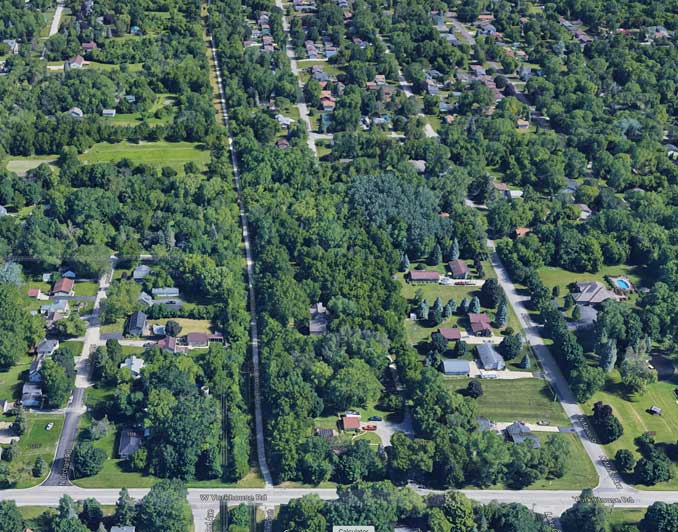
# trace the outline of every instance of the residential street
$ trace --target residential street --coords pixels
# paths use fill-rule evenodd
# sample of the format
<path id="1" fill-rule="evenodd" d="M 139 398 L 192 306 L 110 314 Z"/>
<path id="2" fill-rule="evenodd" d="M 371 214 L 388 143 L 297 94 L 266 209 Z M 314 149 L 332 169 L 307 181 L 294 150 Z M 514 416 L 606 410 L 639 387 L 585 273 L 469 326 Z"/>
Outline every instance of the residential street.
<path id="1" fill-rule="evenodd" d="M 536 325 L 529 316 L 525 303 L 529 301 L 529 296 L 525 294 L 519 294 L 515 286 L 511 281 L 507 272 L 500 260 L 497 253 L 493 251 L 491 257 L 492 264 L 497 274 L 497 278 L 517 316 L 524 330 L 527 341 L 532 347 L 544 370 L 544 375 L 554 389 L 565 412 L 572 424 L 596 470 L 599 477 L 598 488 L 604 489 L 621 490 L 628 489 L 614 469 L 607 461 L 603 447 L 596 442 L 594 433 L 587 423 L 584 413 L 575 400 L 565 378 L 549 350 L 545 345 L 541 333 L 541 326 Z M 488 242 L 489 248 L 494 249 L 494 243 Z"/>
<path id="2" fill-rule="evenodd" d="M 111 271 L 103 276 L 99 281 L 99 289 L 97 293 L 92 314 L 88 319 L 88 327 L 83 340 L 83 347 L 80 357 L 75 360 L 76 375 L 75 380 L 75 387 L 72 394 L 72 398 L 66 408 L 64 424 L 57 447 L 54 460 L 48 478 L 44 481 L 43 486 L 65 486 L 70 484 L 69 476 L 70 462 L 70 455 L 76 441 L 81 416 L 87 411 L 84 402 L 85 390 L 92 385 L 90 378 L 90 364 L 89 357 L 92 350 L 102 343 L 100 337 L 99 314 L 101 302 L 106 296 L 106 291 L 110 284 L 113 275 Z"/>

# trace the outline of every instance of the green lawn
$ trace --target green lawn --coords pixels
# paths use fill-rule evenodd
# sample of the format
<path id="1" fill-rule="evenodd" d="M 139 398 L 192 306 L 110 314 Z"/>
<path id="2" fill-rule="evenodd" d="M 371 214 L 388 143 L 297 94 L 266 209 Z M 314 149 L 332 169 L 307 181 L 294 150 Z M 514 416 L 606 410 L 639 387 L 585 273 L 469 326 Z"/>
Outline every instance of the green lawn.
<path id="1" fill-rule="evenodd" d="M 52 507 L 44 506 L 19 506 L 18 509 L 22 517 L 26 522 L 25 524 L 33 530 L 39 531 L 43 530 L 47 530 L 48 523 L 43 520 L 43 516 L 46 512 L 49 515 L 57 513 L 57 509 Z M 115 511 L 115 505 L 102 505 L 101 508 L 105 517 L 112 516 Z"/>
<path id="2" fill-rule="evenodd" d="M 21 378 L 21 374 L 29 369 L 32 358 L 28 354 L 19 359 L 15 365 L 7 371 L 3 372 L 0 372 L 0 399 L 11 400 L 16 400 L 20 398 L 23 381 Z"/>
<path id="3" fill-rule="evenodd" d="M 42 478 L 35 478 L 32 474 L 32 468 L 38 456 L 42 456 L 47 463 L 51 467 L 57 442 L 63 426 L 63 416 L 50 414 L 27 414 L 27 431 L 20 439 L 18 457 L 8 465 L 10 473 L 10 477 L 15 483 L 15 488 L 26 488 L 39 484 L 47 475 Z M 53 428 L 48 432 L 45 426 L 50 422 L 54 424 Z"/>
<path id="4" fill-rule="evenodd" d="M 142 163 L 161 167 L 168 166 L 180 171 L 183 170 L 184 164 L 190 161 L 194 162 L 203 170 L 210 156 L 210 152 L 206 149 L 202 149 L 200 144 L 185 142 L 172 143 L 168 142 L 141 142 L 137 144 L 127 142 L 115 143 L 117 144 L 101 143 L 97 144 L 80 156 L 81 161 L 88 163 L 103 162 L 117 162 L 123 159 L 127 158 L 138 164 Z"/>
<path id="5" fill-rule="evenodd" d="M 56 164 L 57 156 L 55 155 L 45 155 L 43 156 L 36 155 L 32 156 L 21 157 L 13 156 L 6 160 L 6 168 L 10 171 L 22 175 L 44 163 L 52 165 Z"/>
<path id="6" fill-rule="evenodd" d="M 96 296 L 99 287 L 97 282 L 76 282 L 74 285 L 74 294 L 77 296 Z"/>
<path id="7" fill-rule="evenodd" d="M 183 335 L 194 332 L 209 333 L 211 324 L 210 320 L 202 320 L 182 318 L 172 318 L 172 320 L 178 322 L 182 327 L 180 335 Z M 156 325 L 165 325 L 169 319 L 159 319 L 157 320 L 148 320 L 149 327 Z"/>
<path id="8" fill-rule="evenodd" d="M 654 432 L 654 438 L 659 443 L 675 444 L 678 431 L 678 402 L 674 391 L 676 384 L 669 381 L 661 381 L 648 386 L 647 391 L 641 396 L 635 395 L 627 396 L 620 382 L 620 375 L 616 369 L 608 377 L 605 388 L 597 393 L 584 405 L 585 413 L 592 414 L 593 404 L 597 401 L 601 401 L 612 406 L 614 412 L 624 427 L 624 434 L 617 440 L 604 446 L 609 457 L 613 458 L 617 450 L 624 448 L 631 450 L 639 457 L 634 439 L 646 432 Z M 668 482 L 658 484 L 654 486 L 636 486 L 640 489 L 661 490 L 673 490 L 678 489 L 678 468 L 674 466 L 674 478 Z M 645 411 L 653 405 L 659 406 L 662 410 L 662 416 L 653 416 Z"/>
<path id="9" fill-rule="evenodd" d="M 145 121 L 151 126 L 160 125 L 165 125 L 169 123 L 173 115 L 173 111 L 176 101 L 176 96 L 172 94 L 160 94 L 148 110 L 144 112 L 130 113 L 129 114 L 117 113 L 116 116 L 109 119 L 111 123 L 126 126 L 135 126 Z M 155 118 L 155 112 L 164 107 L 167 107 L 167 112 L 160 118 Z"/>
<path id="10" fill-rule="evenodd" d="M 498 380 L 480 379 L 484 393 L 477 401 L 479 415 L 495 421 L 505 422 L 520 421 L 533 423 L 541 419 L 549 421 L 553 425 L 565 426 L 570 424 L 558 401 L 554 400 L 554 396 L 549 386 L 543 379 L 532 379 Z M 445 377 L 446 383 L 452 391 L 459 391 L 465 389 L 471 379 L 463 377 Z"/>
<path id="11" fill-rule="evenodd" d="M 613 508 L 608 514 L 608 523 L 610 526 L 611 530 L 615 530 L 615 528 L 623 525 L 630 525 L 637 526 L 645 515 L 647 509 L 641 508 Z"/>
<path id="12" fill-rule="evenodd" d="M 100 329 L 100 333 L 104 334 L 109 333 L 122 333 L 123 331 L 125 321 L 124 317 L 120 319 L 116 320 L 116 322 L 111 324 L 105 324 L 101 325 Z"/>
<path id="13" fill-rule="evenodd" d="M 80 341 L 70 340 L 65 341 L 60 344 L 60 349 L 68 349 L 72 353 L 74 357 L 79 357 L 82 353 L 84 342 Z"/>
<path id="14" fill-rule="evenodd" d="M 549 480 L 545 479 L 539 480 L 528 487 L 527 489 L 568 490 L 576 489 L 593 488 L 598 484 L 598 476 L 593 465 L 588 456 L 580 440 L 576 434 L 570 433 L 556 433 L 556 437 L 568 441 L 570 452 L 567 462 L 565 475 L 561 478 Z M 551 434 L 542 432 L 537 434 L 542 443 L 546 441 Z"/>

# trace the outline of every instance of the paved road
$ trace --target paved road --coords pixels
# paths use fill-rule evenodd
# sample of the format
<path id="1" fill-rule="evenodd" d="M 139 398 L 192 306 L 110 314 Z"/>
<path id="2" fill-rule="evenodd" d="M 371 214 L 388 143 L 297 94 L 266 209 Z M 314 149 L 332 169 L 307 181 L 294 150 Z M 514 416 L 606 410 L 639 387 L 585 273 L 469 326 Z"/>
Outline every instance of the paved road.
<path id="1" fill-rule="evenodd" d="M 49 35 L 50 37 L 54 35 L 59 31 L 60 23 L 64 8 L 64 0 L 58 0 L 53 19 L 50 28 Z"/>
<path id="2" fill-rule="evenodd" d="M 497 253 L 493 251 L 491 257 L 492 264 L 497 274 L 497 278 L 517 316 L 525 332 L 527 341 L 532 347 L 544 370 L 544 375 L 554 389 L 565 412 L 572 424 L 596 470 L 599 477 L 598 487 L 604 489 L 623 490 L 628 488 L 607 459 L 603 447 L 597 443 L 594 433 L 589 426 L 583 411 L 577 403 L 565 378 L 549 350 L 545 345 L 541 333 L 542 328 L 532 321 L 525 305 L 530 300 L 528 295 L 518 293 Z M 494 247 L 492 242 L 487 242 L 490 247 Z"/>
<path id="3" fill-rule="evenodd" d="M 455 17 L 452 17 L 452 23 L 457 33 L 459 33 L 469 46 L 474 47 L 475 45 L 475 39 L 464 25 Z"/>
<path id="4" fill-rule="evenodd" d="M 283 12 L 283 28 L 287 36 L 286 53 L 290 63 L 291 69 L 298 81 L 299 91 L 297 106 L 301 119 L 305 123 L 308 134 L 307 142 L 309 147 L 317 157 L 318 153 L 315 140 L 319 138 L 317 134 L 314 136 L 309 116 L 309 112 L 303 92 L 303 86 L 299 74 L 299 69 L 293 47 L 289 38 L 289 22 L 286 14 L 285 7 L 282 0 L 276 0 L 276 6 Z"/>
<path id="5" fill-rule="evenodd" d="M 44 481 L 43 486 L 66 486 L 70 484 L 69 476 L 70 462 L 70 455 L 77 438 L 80 418 L 86 411 L 84 400 L 85 389 L 93 385 L 89 378 L 90 372 L 90 363 L 89 358 L 91 350 L 102 343 L 100 337 L 99 314 L 101 302 L 106 296 L 106 291 L 112 280 L 112 271 L 103 276 L 99 281 L 99 288 L 94 303 L 92 315 L 88 319 L 88 327 L 83 340 L 83 348 L 80 355 L 75 362 L 76 375 L 75 380 L 75 387 L 72 394 L 72 398 L 65 410 L 64 425 L 58 442 L 54 460 L 48 478 Z"/>
<path id="6" fill-rule="evenodd" d="M 248 222 L 241 189 L 239 168 L 233 142 L 233 138 L 223 90 L 221 70 L 213 39 L 210 35 L 210 44 L 215 65 L 224 121 L 228 134 L 229 148 L 234 176 L 235 187 L 237 192 L 242 229 L 246 263 L 250 317 L 253 386 L 254 390 L 255 424 L 258 462 L 261 474 L 267 486 L 272 485 L 272 477 L 267 462 L 265 451 L 265 441 L 261 400 L 259 364 L 259 344 L 254 283 L 254 263 L 250 243 Z"/>

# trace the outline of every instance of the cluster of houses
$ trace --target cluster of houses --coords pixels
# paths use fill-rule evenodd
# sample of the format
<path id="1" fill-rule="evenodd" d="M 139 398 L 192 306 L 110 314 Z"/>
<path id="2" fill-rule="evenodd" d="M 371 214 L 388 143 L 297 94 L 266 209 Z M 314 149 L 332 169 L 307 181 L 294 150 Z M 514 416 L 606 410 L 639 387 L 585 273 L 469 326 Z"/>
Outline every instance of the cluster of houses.
<path id="1" fill-rule="evenodd" d="M 45 338 L 39 342 L 35 349 L 35 355 L 29 368 L 27 379 L 22 388 L 21 403 L 26 408 L 33 408 L 40 407 L 43 399 L 42 388 L 41 384 L 42 380 L 41 371 L 46 359 L 51 358 L 59 348 L 59 341 L 54 339 L 49 339 Z"/>
<path id="2" fill-rule="evenodd" d="M 476 346 L 476 353 L 479 361 L 483 369 L 487 371 L 500 371 L 505 370 L 506 366 L 505 362 L 503 358 L 492 344 L 483 343 Z M 470 361 L 461 359 L 446 359 L 441 362 L 441 370 L 445 375 L 452 376 L 462 376 L 466 377 L 470 376 L 471 370 Z M 459 339 L 462 336 L 458 335 Z"/>
<path id="3" fill-rule="evenodd" d="M 275 49 L 275 45 L 272 36 L 269 22 L 270 18 L 270 13 L 262 11 L 259 16 L 256 22 L 256 26 L 252 30 L 250 39 L 245 41 L 244 44 L 246 47 L 259 46 L 266 53 L 273 53 Z"/>

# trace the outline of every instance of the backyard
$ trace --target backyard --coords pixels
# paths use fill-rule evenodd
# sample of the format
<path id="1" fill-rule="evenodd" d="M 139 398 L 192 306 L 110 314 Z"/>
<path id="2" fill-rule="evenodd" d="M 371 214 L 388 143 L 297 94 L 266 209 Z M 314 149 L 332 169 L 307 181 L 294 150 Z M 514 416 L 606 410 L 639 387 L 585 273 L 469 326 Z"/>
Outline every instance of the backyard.
<path id="1" fill-rule="evenodd" d="M 172 143 L 168 142 L 143 142 L 137 143 L 121 142 L 116 144 L 102 143 L 96 144 L 80 156 L 80 160 L 86 163 L 105 162 L 117 162 L 126 158 L 130 159 L 137 164 L 147 164 L 159 167 L 169 166 L 179 171 L 183 171 L 184 164 L 190 161 L 195 162 L 200 169 L 204 169 L 210 155 L 209 151 L 197 143 L 181 142 Z"/>

